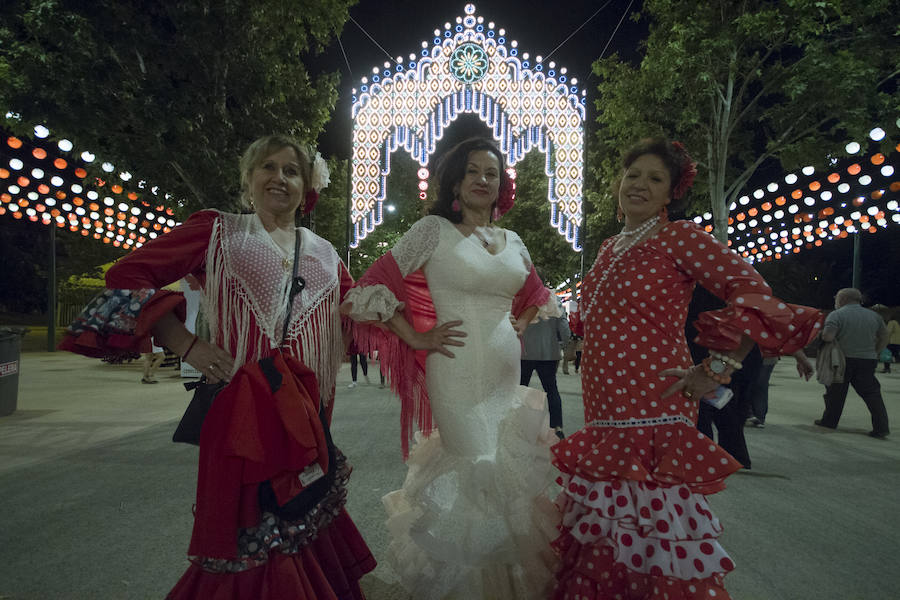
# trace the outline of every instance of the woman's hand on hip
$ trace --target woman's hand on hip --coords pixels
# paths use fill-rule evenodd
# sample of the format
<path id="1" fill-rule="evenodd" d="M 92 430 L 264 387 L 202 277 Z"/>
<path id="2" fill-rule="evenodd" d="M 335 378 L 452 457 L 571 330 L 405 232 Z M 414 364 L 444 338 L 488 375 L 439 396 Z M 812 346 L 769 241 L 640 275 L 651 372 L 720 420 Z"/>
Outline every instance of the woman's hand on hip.
<path id="1" fill-rule="evenodd" d="M 435 351 L 451 358 L 456 356 L 445 346 L 464 346 L 464 343 L 456 338 L 464 337 L 468 336 L 465 332 L 454 328 L 462 324 L 461 320 L 452 321 L 436 326 L 429 331 L 417 333 L 411 341 L 410 346 L 417 350 Z"/>
<path id="2" fill-rule="evenodd" d="M 719 384 L 715 381 L 707 376 L 702 367 L 695 365 L 688 369 L 675 368 L 664 370 L 659 373 L 659 377 L 677 377 L 680 379 L 664 391 L 661 397 L 665 398 L 677 392 L 681 392 L 686 398 L 698 400 L 718 388 Z"/>
<path id="3" fill-rule="evenodd" d="M 185 361 L 203 374 L 211 384 L 230 380 L 234 366 L 234 359 L 223 349 L 209 342 L 198 339 Z"/>

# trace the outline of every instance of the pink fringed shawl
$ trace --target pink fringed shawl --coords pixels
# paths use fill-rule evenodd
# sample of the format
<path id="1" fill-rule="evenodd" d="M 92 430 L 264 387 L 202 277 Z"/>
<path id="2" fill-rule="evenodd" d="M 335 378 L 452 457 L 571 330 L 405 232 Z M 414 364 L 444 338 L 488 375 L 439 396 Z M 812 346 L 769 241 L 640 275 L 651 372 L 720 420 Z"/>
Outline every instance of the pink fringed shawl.
<path id="1" fill-rule="evenodd" d="M 414 433 L 414 425 L 427 437 L 434 429 L 428 395 L 425 383 L 425 366 L 427 351 L 415 351 L 380 322 L 354 323 L 353 330 L 354 340 L 360 352 L 364 354 L 377 351 L 381 368 L 391 388 L 401 399 L 401 441 L 404 460 L 408 459 L 410 442 Z M 424 274 L 421 269 L 413 272 L 404 278 L 392 254 L 387 253 L 373 264 L 354 286 L 361 287 L 380 284 L 386 286 L 404 306 L 403 315 L 416 331 L 427 331 L 435 326 L 437 319 L 432 299 Z M 548 299 L 549 293 L 532 266 L 524 284 L 514 298 L 512 305 L 512 314 L 517 318 L 529 307 L 543 305 Z"/>

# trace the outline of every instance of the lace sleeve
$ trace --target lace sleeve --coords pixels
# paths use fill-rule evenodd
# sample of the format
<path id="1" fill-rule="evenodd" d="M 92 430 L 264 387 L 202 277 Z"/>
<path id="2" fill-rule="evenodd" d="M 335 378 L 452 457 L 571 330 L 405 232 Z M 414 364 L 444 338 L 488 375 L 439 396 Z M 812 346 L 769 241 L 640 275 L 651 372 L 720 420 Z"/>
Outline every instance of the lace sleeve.
<path id="1" fill-rule="evenodd" d="M 403 277 L 421 268 L 429 259 L 438 245 L 440 236 L 441 218 L 435 215 L 429 215 L 416 222 L 391 250 L 393 256 L 400 270 Z"/>

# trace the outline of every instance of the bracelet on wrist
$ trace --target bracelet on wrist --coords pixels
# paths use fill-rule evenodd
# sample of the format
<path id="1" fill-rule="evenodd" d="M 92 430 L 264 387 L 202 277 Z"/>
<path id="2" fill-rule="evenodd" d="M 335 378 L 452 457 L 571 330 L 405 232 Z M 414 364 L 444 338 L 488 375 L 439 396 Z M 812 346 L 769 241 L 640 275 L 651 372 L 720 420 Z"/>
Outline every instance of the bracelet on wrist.
<path id="1" fill-rule="evenodd" d="M 709 356 L 701 361 L 700 365 L 704 371 L 705 375 L 709 378 L 721 385 L 726 385 L 731 382 L 731 376 L 723 372 L 718 373 L 713 369 L 712 364 L 713 358 Z M 719 361 L 724 365 L 726 364 L 722 361 Z"/>
<path id="2" fill-rule="evenodd" d="M 712 358 L 717 359 L 729 366 L 734 370 L 740 370 L 742 367 L 742 363 L 739 361 L 727 355 L 718 352 L 714 350 L 709 350 L 709 354 Z"/>
<path id="3" fill-rule="evenodd" d="M 182 354 L 181 358 L 182 360 L 186 360 L 190 352 L 191 351 L 198 340 L 199 339 L 198 335 L 194 334 L 193 338 L 186 351 Z"/>

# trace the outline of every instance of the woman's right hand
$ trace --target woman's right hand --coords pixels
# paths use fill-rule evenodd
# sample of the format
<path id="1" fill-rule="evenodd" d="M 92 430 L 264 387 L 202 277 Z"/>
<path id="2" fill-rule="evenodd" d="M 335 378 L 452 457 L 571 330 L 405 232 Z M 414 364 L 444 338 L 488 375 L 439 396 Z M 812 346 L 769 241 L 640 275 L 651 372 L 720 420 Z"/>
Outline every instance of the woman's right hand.
<path id="1" fill-rule="evenodd" d="M 230 380 L 234 366 L 234 359 L 223 349 L 209 342 L 198 339 L 190 350 L 186 359 L 182 359 L 202 373 L 211 384 Z"/>
<path id="2" fill-rule="evenodd" d="M 464 337 L 468 336 L 465 332 L 454 328 L 462 324 L 462 321 L 456 320 L 439 325 L 426 332 L 417 332 L 409 341 L 409 345 L 416 350 L 425 350 L 438 352 L 451 358 L 456 356 L 445 346 L 464 346 L 463 342 L 454 338 Z"/>

